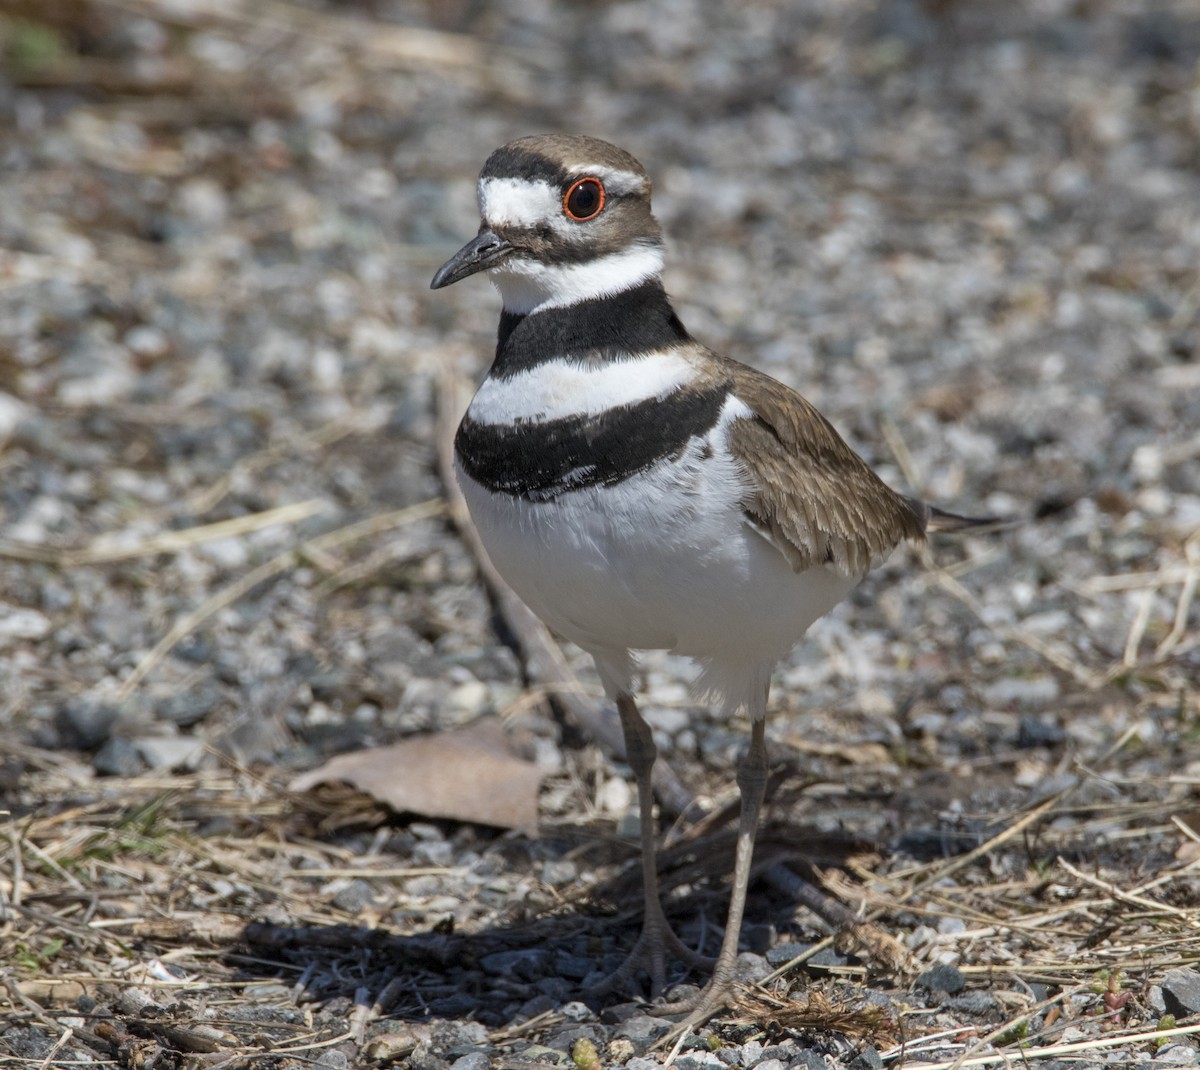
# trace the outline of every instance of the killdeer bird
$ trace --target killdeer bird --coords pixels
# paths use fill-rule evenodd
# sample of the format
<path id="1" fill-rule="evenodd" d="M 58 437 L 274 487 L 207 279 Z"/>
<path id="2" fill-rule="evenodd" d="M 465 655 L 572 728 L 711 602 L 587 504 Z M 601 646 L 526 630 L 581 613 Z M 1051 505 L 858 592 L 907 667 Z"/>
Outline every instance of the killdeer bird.
<path id="1" fill-rule="evenodd" d="M 482 228 L 431 280 L 435 290 L 486 270 L 503 300 L 495 359 L 462 420 L 455 439 L 456 472 L 473 520 L 495 567 L 549 627 L 591 653 L 605 690 L 618 709 L 639 797 L 645 913 L 642 935 L 608 988 L 647 968 L 655 996 L 663 989 L 667 951 L 691 964 L 712 963 L 711 979 L 696 1001 L 666 1009 L 691 1011 L 690 1024 L 717 1012 L 731 987 L 756 830 L 767 772 L 764 720 L 772 670 L 807 630 L 901 542 L 922 542 L 927 532 L 984 524 L 947 513 L 893 491 L 876 476 L 807 400 L 775 379 L 708 349 L 687 333 L 662 287 L 663 237 L 651 210 L 651 181 L 633 155 L 589 136 L 523 137 L 494 151 L 477 181 Z M 728 920 L 715 964 L 691 952 L 668 926 L 658 896 L 651 775 L 657 748 L 633 696 L 633 650 L 663 649 L 692 657 L 700 666 L 697 692 L 751 718 L 750 746 L 736 773 L 742 801 Z"/>

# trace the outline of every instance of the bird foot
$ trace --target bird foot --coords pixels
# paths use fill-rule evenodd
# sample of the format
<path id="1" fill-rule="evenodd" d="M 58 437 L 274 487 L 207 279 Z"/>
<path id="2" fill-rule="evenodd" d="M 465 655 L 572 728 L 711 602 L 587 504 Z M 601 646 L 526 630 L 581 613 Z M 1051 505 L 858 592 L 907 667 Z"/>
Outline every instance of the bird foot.
<path id="1" fill-rule="evenodd" d="M 701 1026 L 723 1009 L 728 1004 L 733 988 L 732 980 L 718 980 L 715 976 L 695 996 L 687 999 L 655 1005 L 654 1011 L 659 1014 L 687 1013 L 686 1017 L 653 1044 L 649 1050 L 661 1049 L 674 1042 L 672 1049 L 664 1064 L 670 1066 L 681 1049 L 688 1034 Z"/>
<path id="2" fill-rule="evenodd" d="M 695 952 L 683 942 L 663 918 L 652 919 L 648 916 L 639 938 L 620 966 L 601 981 L 592 991 L 597 995 L 605 995 L 630 981 L 640 969 L 645 969 L 650 976 L 652 1000 L 656 998 L 664 991 L 666 982 L 665 969 L 668 954 L 693 968 L 712 969 L 716 959 Z"/>

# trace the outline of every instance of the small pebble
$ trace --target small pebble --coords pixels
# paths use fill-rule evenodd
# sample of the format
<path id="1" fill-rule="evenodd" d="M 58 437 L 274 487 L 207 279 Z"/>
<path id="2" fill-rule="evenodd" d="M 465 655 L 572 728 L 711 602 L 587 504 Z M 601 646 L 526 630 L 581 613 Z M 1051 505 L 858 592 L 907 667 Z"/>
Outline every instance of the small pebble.
<path id="1" fill-rule="evenodd" d="M 131 741 L 151 769 L 171 770 L 184 769 L 190 770 L 198 768 L 207 755 L 202 739 L 192 737 L 145 737 Z"/>
<path id="2" fill-rule="evenodd" d="M 1156 1067 L 1195 1066 L 1200 1060 L 1197 1050 L 1194 1046 L 1183 1042 L 1170 1044 L 1155 1052 L 1152 1065 Z"/>
<path id="3" fill-rule="evenodd" d="M 571 1001 L 561 1005 L 559 1011 L 568 1022 L 588 1022 L 595 1021 L 596 1015 L 586 1004 L 579 1001 Z M 558 968 L 562 970 L 563 959 L 572 957 L 570 956 L 559 955 L 557 960 Z M 586 976 L 586 971 L 578 977 Z M 570 973 L 565 976 L 572 976 Z"/>
<path id="4" fill-rule="evenodd" d="M 184 728 L 193 726 L 215 709 L 221 696 L 216 688 L 202 687 L 170 695 L 157 708 L 157 716 Z"/>
<path id="5" fill-rule="evenodd" d="M 0 603 L 0 647 L 22 640 L 28 641 L 41 639 L 52 631 L 52 623 L 46 615 L 37 610 Z"/>
<path id="6" fill-rule="evenodd" d="M 621 1023 L 614 1032 L 614 1037 L 622 1037 L 634 1044 L 636 1049 L 643 1051 L 672 1028 L 672 1023 L 659 1018 L 652 1017 L 645 1014 L 635 1014 Z"/>
<path id="7" fill-rule="evenodd" d="M 126 740 L 113 738 L 107 741 L 96 753 L 92 761 L 93 767 L 97 774 L 104 776 L 113 776 L 125 778 L 137 776 L 145 768 L 140 750 L 133 744 Z"/>
<path id="8" fill-rule="evenodd" d="M 1056 677 L 1047 676 L 1007 677 L 986 685 L 981 690 L 985 699 L 993 708 L 1000 709 L 1028 707 L 1040 708 L 1054 701 L 1059 697 L 1061 689 Z"/>
<path id="9" fill-rule="evenodd" d="M 543 973 L 545 962 L 551 954 L 550 948 L 539 947 L 498 952 L 483 956 L 479 961 L 482 968 L 487 972 L 495 975 L 511 977 L 522 980 L 535 980 Z"/>
<path id="10" fill-rule="evenodd" d="M 1017 746 L 1023 748 L 1058 745 L 1066 739 L 1066 732 L 1057 722 L 1030 714 L 1021 715 L 1018 726 Z"/>
<path id="11" fill-rule="evenodd" d="M 999 1010 L 1000 1005 L 990 993 L 983 991 L 964 991 L 958 994 L 950 996 L 942 1005 L 943 1010 L 951 1010 L 977 1016 L 986 1016 L 994 1013 Z"/>
<path id="12" fill-rule="evenodd" d="M 355 879 L 333 897 L 332 902 L 334 906 L 343 911 L 352 915 L 357 915 L 374 900 L 374 892 L 371 886 L 366 880 Z"/>
<path id="13" fill-rule="evenodd" d="M 1200 1012 L 1200 971 L 1187 967 L 1182 967 L 1169 970 L 1164 975 L 1161 986 L 1164 1005 L 1166 1012 L 1181 1018 Z"/>
<path id="14" fill-rule="evenodd" d="M 69 746 L 85 750 L 94 749 L 107 740 L 120 712 L 115 705 L 87 696 L 80 696 L 68 700 L 59 710 L 56 716 L 56 724 L 63 736 L 64 742 Z"/>
<path id="15" fill-rule="evenodd" d="M 944 992 L 949 995 L 954 995 L 962 991 L 965 986 L 965 978 L 958 968 L 950 964 L 940 963 L 918 975 L 915 983 L 933 992 Z"/>
<path id="16" fill-rule="evenodd" d="M 569 884 L 577 878 L 578 872 L 576 864 L 567 858 L 559 860 L 548 860 L 543 865 L 541 875 L 543 883 L 553 886 Z"/>
<path id="17" fill-rule="evenodd" d="M 674 1065 L 680 1070 L 723 1070 L 724 1064 L 715 1052 L 702 1050 L 693 1050 L 683 1052 L 677 1057 Z"/>

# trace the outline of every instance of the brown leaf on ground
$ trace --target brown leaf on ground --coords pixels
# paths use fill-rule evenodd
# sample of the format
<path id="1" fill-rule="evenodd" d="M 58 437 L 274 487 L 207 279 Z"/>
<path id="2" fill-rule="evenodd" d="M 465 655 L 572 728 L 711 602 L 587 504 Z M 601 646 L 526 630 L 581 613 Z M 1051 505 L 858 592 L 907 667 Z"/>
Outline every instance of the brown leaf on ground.
<path id="1" fill-rule="evenodd" d="M 524 831 L 532 833 L 537 829 L 539 787 L 542 775 L 534 764 L 513 756 L 502 726 L 497 720 L 483 720 L 465 728 L 414 738 L 395 745 L 339 755 L 322 765 L 295 778 L 289 786 L 294 791 L 305 791 L 328 781 L 344 781 L 395 810 Z"/>

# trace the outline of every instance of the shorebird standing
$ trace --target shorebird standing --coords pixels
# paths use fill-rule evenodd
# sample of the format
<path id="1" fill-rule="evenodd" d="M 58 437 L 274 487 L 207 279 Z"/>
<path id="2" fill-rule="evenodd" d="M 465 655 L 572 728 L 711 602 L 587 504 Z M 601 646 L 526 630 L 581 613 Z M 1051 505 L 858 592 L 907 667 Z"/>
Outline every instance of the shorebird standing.
<path id="1" fill-rule="evenodd" d="M 773 378 L 704 347 L 684 329 L 660 283 L 664 239 L 651 210 L 651 180 L 635 158 L 611 144 L 590 137 L 549 135 L 522 138 L 496 150 L 485 162 L 477 185 L 482 228 L 433 278 L 435 290 L 486 270 L 504 299 L 495 358 L 457 431 L 456 473 L 478 532 L 498 572 L 551 628 L 592 654 L 605 690 L 619 711 L 640 806 L 645 912 L 642 936 L 606 988 L 646 967 L 656 996 L 664 986 L 667 952 L 692 964 L 709 963 L 681 942 L 665 920 L 658 893 L 651 774 L 657 748 L 633 698 L 633 650 L 662 649 L 690 656 L 701 666 L 697 689 L 731 713 L 744 708 L 752 722 L 750 746 L 736 773 L 742 800 L 729 916 L 710 980 L 696 1000 L 663 1008 L 691 1012 L 686 1024 L 697 1024 L 719 1009 L 730 990 L 767 767 L 764 724 L 771 672 L 815 620 L 827 612 L 900 543 L 984 523 L 942 512 L 885 486 L 808 401 Z"/>

